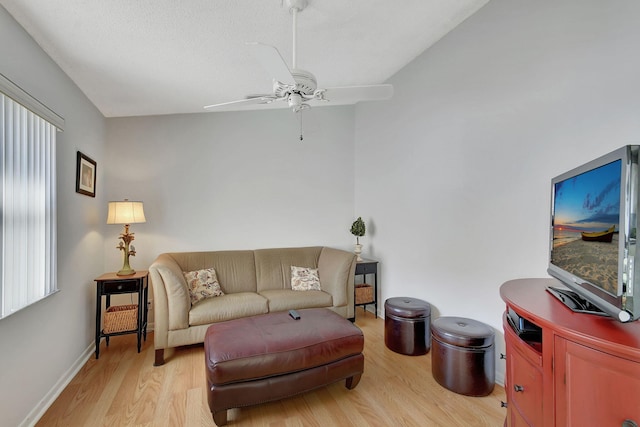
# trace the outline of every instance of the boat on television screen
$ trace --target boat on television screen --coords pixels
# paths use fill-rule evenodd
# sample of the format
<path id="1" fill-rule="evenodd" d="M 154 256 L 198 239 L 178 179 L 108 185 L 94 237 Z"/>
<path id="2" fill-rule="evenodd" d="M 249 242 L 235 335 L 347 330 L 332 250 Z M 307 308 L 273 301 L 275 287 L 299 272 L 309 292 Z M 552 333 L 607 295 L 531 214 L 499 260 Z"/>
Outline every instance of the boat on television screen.
<path id="1" fill-rule="evenodd" d="M 613 235 L 615 231 L 615 224 L 608 229 L 603 231 L 595 232 L 582 232 L 581 234 L 582 240 L 587 241 L 610 242 L 612 242 Z"/>

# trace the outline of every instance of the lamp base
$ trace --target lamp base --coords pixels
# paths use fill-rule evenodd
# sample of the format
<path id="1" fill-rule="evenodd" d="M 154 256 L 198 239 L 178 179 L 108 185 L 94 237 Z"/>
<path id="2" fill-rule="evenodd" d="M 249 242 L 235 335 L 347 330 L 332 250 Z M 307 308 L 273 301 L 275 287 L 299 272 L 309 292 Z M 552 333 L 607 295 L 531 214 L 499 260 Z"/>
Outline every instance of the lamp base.
<path id="1" fill-rule="evenodd" d="M 124 232 L 119 236 L 122 241 L 117 248 L 123 251 L 123 265 L 121 269 L 115 275 L 122 276 L 127 276 L 135 274 L 135 270 L 130 267 L 129 258 L 131 256 L 135 256 L 135 250 L 130 244 L 134 239 L 134 233 L 129 233 L 129 225 L 125 224 Z"/>
<path id="2" fill-rule="evenodd" d="M 119 276 L 127 276 L 132 275 L 136 273 L 136 271 L 130 268 L 128 269 L 123 269 L 117 272 L 116 275 Z"/>

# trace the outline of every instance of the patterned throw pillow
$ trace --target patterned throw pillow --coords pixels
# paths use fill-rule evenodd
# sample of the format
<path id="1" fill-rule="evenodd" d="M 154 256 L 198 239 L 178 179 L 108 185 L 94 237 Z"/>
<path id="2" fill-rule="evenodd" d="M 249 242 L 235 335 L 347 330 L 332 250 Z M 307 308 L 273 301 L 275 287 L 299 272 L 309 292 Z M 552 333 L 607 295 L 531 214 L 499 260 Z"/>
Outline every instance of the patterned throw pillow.
<path id="1" fill-rule="evenodd" d="M 321 290 L 319 277 L 318 273 L 318 269 L 302 267 L 291 266 L 291 286 L 293 290 L 298 291 L 317 290 Z"/>
<path id="2" fill-rule="evenodd" d="M 215 270 L 212 268 L 187 272 L 183 272 L 189 291 L 192 305 L 205 298 L 221 296 L 224 294 L 220 287 Z"/>

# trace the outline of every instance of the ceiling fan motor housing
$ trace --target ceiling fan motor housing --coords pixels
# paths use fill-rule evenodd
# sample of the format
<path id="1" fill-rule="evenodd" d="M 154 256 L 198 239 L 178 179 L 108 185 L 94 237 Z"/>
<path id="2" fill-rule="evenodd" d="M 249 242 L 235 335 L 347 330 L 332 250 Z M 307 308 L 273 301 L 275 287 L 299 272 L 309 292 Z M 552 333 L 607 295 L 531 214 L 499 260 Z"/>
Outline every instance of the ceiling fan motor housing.
<path id="1" fill-rule="evenodd" d="M 312 95 L 317 88 L 317 82 L 315 76 L 311 73 L 305 70 L 299 69 L 292 69 L 291 73 L 296 83 L 296 90 L 306 95 Z"/>
<path id="2" fill-rule="evenodd" d="M 274 80 L 273 90 L 276 97 L 284 97 L 293 92 L 300 93 L 309 96 L 313 95 L 317 87 L 316 77 L 311 73 L 305 70 L 299 69 L 292 69 L 291 72 L 295 82 L 294 86 L 290 85 Z"/>

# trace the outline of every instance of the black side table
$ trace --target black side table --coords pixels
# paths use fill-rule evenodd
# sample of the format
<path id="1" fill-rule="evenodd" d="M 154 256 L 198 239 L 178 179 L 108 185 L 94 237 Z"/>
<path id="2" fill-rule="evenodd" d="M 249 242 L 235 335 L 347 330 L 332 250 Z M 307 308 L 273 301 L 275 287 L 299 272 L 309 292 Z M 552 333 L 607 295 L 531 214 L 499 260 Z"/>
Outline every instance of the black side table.
<path id="1" fill-rule="evenodd" d="M 356 263 L 355 276 L 363 276 L 363 283 L 367 282 L 366 281 L 367 274 L 373 275 L 373 300 L 357 304 L 355 301 L 355 294 L 354 297 L 354 313 L 357 306 L 362 306 L 365 311 L 367 305 L 373 304 L 375 309 L 374 314 L 377 319 L 377 283 L 378 261 L 373 260 L 369 259 L 364 259 Z"/>
<path id="2" fill-rule="evenodd" d="M 137 349 L 139 354 L 141 347 L 141 340 L 143 337 L 146 342 L 146 337 L 148 318 L 148 271 L 138 271 L 132 275 L 124 276 L 119 276 L 114 273 L 107 273 L 95 279 L 97 286 L 96 311 L 96 326 L 95 343 L 96 347 L 95 354 L 97 360 L 99 358 L 100 342 L 101 338 L 105 336 L 107 347 L 111 336 L 137 333 Z M 111 295 L 128 293 L 138 293 L 137 325 L 135 329 L 126 331 L 110 333 L 104 333 L 101 325 L 102 313 L 102 297 L 106 296 L 106 308 L 108 309 L 111 305 Z"/>

